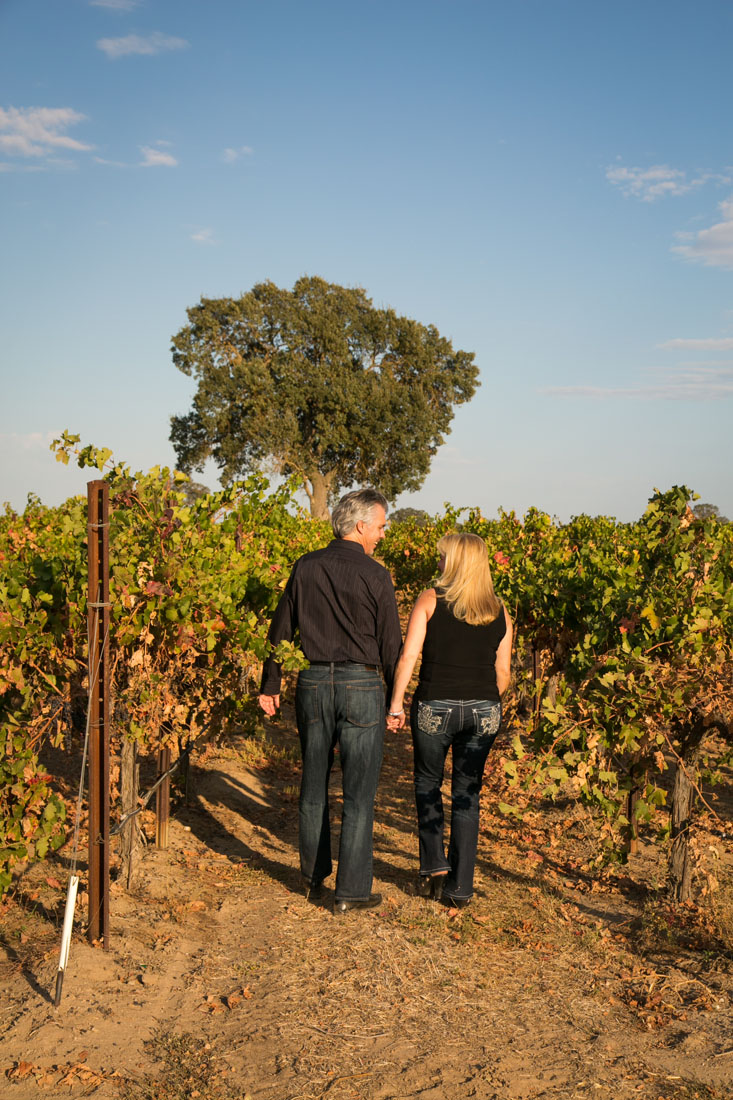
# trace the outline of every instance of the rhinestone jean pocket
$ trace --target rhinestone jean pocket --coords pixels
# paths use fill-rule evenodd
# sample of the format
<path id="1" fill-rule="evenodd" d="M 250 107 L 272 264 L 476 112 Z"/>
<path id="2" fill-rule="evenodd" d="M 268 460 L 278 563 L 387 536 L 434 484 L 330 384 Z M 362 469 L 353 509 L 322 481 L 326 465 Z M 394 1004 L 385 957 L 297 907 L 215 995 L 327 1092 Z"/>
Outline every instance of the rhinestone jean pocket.
<path id="1" fill-rule="evenodd" d="M 449 711 L 435 709 L 425 702 L 418 702 L 417 723 L 419 730 L 425 734 L 436 735 L 441 734 L 444 730 Z"/>

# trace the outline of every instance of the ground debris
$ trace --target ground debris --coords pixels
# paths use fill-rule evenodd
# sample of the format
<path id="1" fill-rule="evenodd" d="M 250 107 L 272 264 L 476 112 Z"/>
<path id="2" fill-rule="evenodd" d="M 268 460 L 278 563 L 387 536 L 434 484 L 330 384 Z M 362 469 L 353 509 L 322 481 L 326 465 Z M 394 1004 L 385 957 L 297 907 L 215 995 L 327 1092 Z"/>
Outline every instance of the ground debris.
<path id="1" fill-rule="evenodd" d="M 375 832 L 375 887 L 384 895 L 381 908 L 334 919 L 332 876 L 323 899 L 308 900 L 302 888 L 297 857 L 297 811 L 281 793 L 298 788 L 297 762 L 283 752 L 295 736 L 287 711 L 271 769 L 264 739 L 258 738 L 255 767 L 245 738 L 234 739 L 191 768 L 195 799 L 173 812 L 168 850 L 146 849 L 133 892 L 113 890 L 110 951 L 94 948 L 76 931 L 60 1009 L 50 1006 L 57 957 L 58 913 L 40 902 L 64 877 L 60 862 L 29 870 L 15 896 L 4 905 L 0 975 L 6 991 L 0 1009 L 0 1062 L 5 1100 L 31 1100 L 40 1093 L 96 1096 L 98 1100 L 556 1100 L 610 1096 L 615 1100 L 719 1100 L 729 1097 L 732 1061 L 729 1026 L 733 989 L 733 891 L 725 895 L 733 856 L 727 849 L 719 859 L 720 888 L 715 907 L 670 908 L 653 886 L 664 872 L 659 851 L 648 844 L 628 866 L 596 871 L 586 810 L 572 805 L 526 808 L 527 829 L 494 810 L 504 792 L 501 768 L 490 769 L 484 794 L 475 897 L 468 909 L 452 909 L 415 895 L 416 848 L 408 741 L 394 736 L 388 740 Z M 333 804 L 340 800 L 334 775 Z"/>

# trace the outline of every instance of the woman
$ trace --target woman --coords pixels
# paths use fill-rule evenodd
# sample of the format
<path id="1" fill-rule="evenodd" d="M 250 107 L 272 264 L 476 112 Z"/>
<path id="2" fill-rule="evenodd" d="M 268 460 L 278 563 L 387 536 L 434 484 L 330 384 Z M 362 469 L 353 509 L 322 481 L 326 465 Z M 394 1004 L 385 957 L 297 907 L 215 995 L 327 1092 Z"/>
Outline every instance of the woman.
<path id="1" fill-rule="evenodd" d="M 466 906 L 472 897 L 479 822 L 479 799 L 485 763 L 501 724 L 501 696 L 509 684 L 513 624 L 494 592 L 486 544 L 479 536 L 465 532 L 444 535 L 438 543 L 441 577 L 436 586 L 421 593 L 411 613 L 404 645 L 396 670 L 388 720 L 391 730 L 405 727 L 403 697 L 418 658 L 422 652 L 419 682 L 413 698 L 410 717 L 414 749 L 415 792 L 418 820 L 420 865 L 419 893 L 458 907 Z M 447 859 L 444 847 L 444 821 L 441 789 L 446 755 L 452 746 L 451 832 Z"/>

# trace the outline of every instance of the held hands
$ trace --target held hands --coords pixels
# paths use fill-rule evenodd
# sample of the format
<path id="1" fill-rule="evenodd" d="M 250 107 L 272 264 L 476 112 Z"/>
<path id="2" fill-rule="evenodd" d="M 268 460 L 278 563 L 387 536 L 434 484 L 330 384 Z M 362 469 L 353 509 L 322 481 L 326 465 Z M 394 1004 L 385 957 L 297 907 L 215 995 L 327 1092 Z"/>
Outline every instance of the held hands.
<path id="1" fill-rule="evenodd" d="M 392 705 L 387 712 L 386 721 L 387 728 L 392 732 L 404 728 L 406 723 L 406 718 L 404 710 L 402 706 L 397 706 Z"/>
<path id="2" fill-rule="evenodd" d="M 258 702 L 260 707 L 267 716 L 274 717 L 280 705 L 280 695 L 267 695 L 261 694 L 258 698 Z"/>

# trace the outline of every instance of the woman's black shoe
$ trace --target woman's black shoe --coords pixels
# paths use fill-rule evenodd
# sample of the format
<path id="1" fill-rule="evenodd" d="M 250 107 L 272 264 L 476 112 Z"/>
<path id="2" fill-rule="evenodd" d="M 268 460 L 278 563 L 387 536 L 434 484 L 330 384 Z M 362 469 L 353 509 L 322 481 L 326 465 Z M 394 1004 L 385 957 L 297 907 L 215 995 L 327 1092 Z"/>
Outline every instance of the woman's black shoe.
<path id="1" fill-rule="evenodd" d="M 325 895 L 325 888 L 322 880 L 311 882 L 303 877 L 302 879 L 306 900 L 321 900 Z"/>
<path id="2" fill-rule="evenodd" d="M 442 894 L 441 900 L 444 905 L 453 908 L 465 908 L 470 904 L 471 898 L 456 898 L 446 894 Z"/>
<path id="3" fill-rule="evenodd" d="M 418 880 L 417 891 L 419 896 L 426 898 L 432 898 L 436 900 L 440 900 L 443 892 L 443 884 L 446 877 L 446 873 L 420 875 Z"/>

